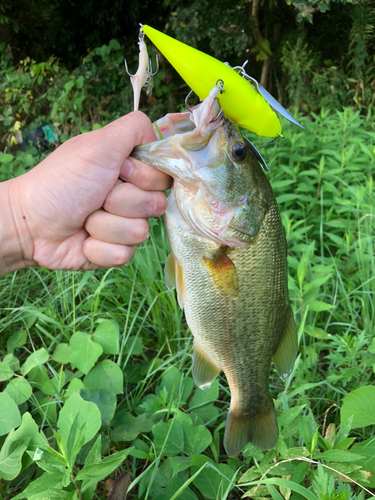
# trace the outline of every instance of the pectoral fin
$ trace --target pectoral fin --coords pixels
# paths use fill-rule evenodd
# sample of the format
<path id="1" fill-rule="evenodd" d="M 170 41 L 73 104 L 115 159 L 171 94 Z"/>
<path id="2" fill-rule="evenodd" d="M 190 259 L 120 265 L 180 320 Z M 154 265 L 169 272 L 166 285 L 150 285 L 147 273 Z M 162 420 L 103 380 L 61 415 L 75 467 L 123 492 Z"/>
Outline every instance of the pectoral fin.
<path id="1" fill-rule="evenodd" d="M 285 328 L 283 334 L 281 341 L 273 358 L 273 362 L 280 377 L 284 382 L 288 377 L 293 369 L 298 349 L 297 329 L 295 323 L 293 313 L 289 304 L 288 306 L 286 316 Z"/>
<path id="2" fill-rule="evenodd" d="M 214 286 L 228 295 L 232 297 L 238 297 L 238 281 L 237 272 L 235 266 L 226 253 L 223 247 L 220 247 L 212 257 L 202 257 L 208 269 L 213 282 Z"/>
<path id="3" fill-rule="evenodd" d="M 200 344 L 195 343 L 193 355 L 192 373 L 195 384 L 202 390 L 208 389 L 213 382 L 220 371 L 208 358 L 199 345 Z"/>
<path id="4" fill-rule="evenodd" d="M 172 252 L 168 256 L 165 267 L 165 283 L 168 289 L 172 290 L 176 287 L 178 302 L 182 310 L 184 308 L 185 298 L 185 288 L 184 286 L 182 270 L 177 260 Z"/>
<path id="5" fill-rule="evenodd" d="M 173 290 L 176 286 L 176 264 L 175 259 L 173 253 L 170 253 L 167 258 L 164 271 L 165 279 L 165 283 L 168 290 Z"/>

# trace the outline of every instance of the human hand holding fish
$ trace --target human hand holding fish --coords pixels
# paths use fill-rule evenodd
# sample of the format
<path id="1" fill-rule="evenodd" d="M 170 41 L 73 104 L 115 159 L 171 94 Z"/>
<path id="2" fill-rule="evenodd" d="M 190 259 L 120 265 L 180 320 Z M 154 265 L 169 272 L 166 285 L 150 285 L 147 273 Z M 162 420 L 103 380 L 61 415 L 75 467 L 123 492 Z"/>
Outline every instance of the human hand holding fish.
<path id="1" fill-rule="evenodd" d="M 160 216 L 166 209 L 166 201 L 163 191 L 170 186 L 170 177 L 128 156 L 135 145 L 152 141 L 155 136 L 149 119 L 141 111 L 127 115 L 99 130 L 78 136 L 69 140 L 28 173 L 0 184 L 0 276 L 16 269 L 37 265 L 52 269 L 85 270 L 114 267 L 128 264 L 138 245 L 148 237 L 148 218 Z"/>

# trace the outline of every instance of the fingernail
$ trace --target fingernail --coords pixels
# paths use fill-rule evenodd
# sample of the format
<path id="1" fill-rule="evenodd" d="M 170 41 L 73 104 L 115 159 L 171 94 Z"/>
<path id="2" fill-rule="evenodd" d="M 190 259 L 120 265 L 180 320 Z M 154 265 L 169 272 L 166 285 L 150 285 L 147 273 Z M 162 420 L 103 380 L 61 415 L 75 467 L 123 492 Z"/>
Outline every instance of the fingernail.
<path id="1" fill-rule="evenodd" d="M 122 168 L 121 169 L 121 177 L 124 178 L 128 180 L 130 179 L 133 171 L 133 167 L 132 162 L 128 159 L 126 159 L 123 164 Z"/>

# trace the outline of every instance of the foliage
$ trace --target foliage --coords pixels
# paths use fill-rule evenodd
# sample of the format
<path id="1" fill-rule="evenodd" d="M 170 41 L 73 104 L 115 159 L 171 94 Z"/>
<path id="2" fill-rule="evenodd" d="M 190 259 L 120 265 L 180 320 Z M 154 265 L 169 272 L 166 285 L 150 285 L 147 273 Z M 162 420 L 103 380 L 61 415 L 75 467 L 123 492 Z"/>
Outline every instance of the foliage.
<path id="1" fill-rule="evenodd" d="M 195 388 L 191 376 L 191 336 L 173 293 L 165 291 L 163 269 L 169 247 L 161 221 L 151 221 L 151 239 L 138 250 L 130 268 L 81 273 L 52 272 L 33 268 L 2 277 L 0 291 L 0 377 L 1 383 L 0 410 L 0 454 L 1 496 L 9 498 L 106 498 L 106 478 L 131 473 L 128 499 L 228 499 L 243 498 L 363 500 L 365 491 L 375 487 L 374 434 L 375 305 L 374 298 L 375 254 L 374 132 L 373 119 L 349 108 L 332 113 L 322 110 L 320 114 L 300 119 L 306 130 L 285 124 L 284 137 L 261 151 L 271 168 L 270 180 L 278 200 L 288 242 L 290 300 L 299 326 L 300 352 L 293 373 L 284 386 L 272 369 L 271 388 L 277 410 L 280 433 L 277 449 L 265 452 L 249 445 L 239 457 L 228 459 L 222 447 L 225 416 L 229 403 L 229 390 L 223 374 L 206 392 Z M 8 165 L 6 179 L 28 169 L 38 160 L 34 154 L 14 150 L 12 154 L 0 154 L 0 166 Z M 251 138 L 259 146 L 263 140 Z"/>
<path id="2" fill-rule="evenodd" d="M 333 108 L 352 105 L 364 111 L 374 103 L 375 62 L 374 43 L 375 10 L 373 4 L 364 0 L 351 1 L 347 0 L 241 0 L 234 3 L 228 0 L 168 0 L 149 2 L 115 0 L 98 3 L 93 0 L 86 1 L 84 6 L 71 0 L 58 0 L 54 2 L 30 0 L 13 0 L 12 5 L 2 4 L 0 15 L 0 42 L 13 59 L 15 67 L 21 61 L 45 62 L 58 57 L 59 74 L 65 84 L 71 76 L 65 74 L 65 82 L 61 71 L 67 67 L 77 78 L 85 76 L 85 92 L 81 97 L 86 100 L 97 97 L 98 75 L 92 67 L 92 62 L 105 71 L 100 74 L 100 82 L 109 78 L 113 83 L 109 96 L 110 102 L 106 103 L 104 93 L 100 96 L 99 106 L 122 109 L 128 105 L 129 95 L 124 95 L 118 83 L 121 67 L 109 53 L 111 61 L 86 60 L 88 53 L 93 55 L 93 47 L 108 47 L 115 38 L 122 48 L 122 54 L 131 59 L 137 55 L 138 22 L 148 24 L 233 65 L 241 65 L 248 59 L 247 70 L 286 106 L 295 105 L 304 112 L 318 112 L 321 107 Z M 162 73 L 158 77 L 169 90 L 156 94 L 157 101 L 152 101 L 155 117 L 175 107 L 187 90 L 180 78 L 171 70 L 162 58 Z M 31 93 L 44 93 L 34 85 Z M 90 102 L 85 102 L 83 108 L 89 112 Z M 76 110 L 84 122 L 79 103 Z M 21 100 L 27 101 L 28 87 Z M 62 81 L 55 81 L 57 88 L 61 89 Z"/>

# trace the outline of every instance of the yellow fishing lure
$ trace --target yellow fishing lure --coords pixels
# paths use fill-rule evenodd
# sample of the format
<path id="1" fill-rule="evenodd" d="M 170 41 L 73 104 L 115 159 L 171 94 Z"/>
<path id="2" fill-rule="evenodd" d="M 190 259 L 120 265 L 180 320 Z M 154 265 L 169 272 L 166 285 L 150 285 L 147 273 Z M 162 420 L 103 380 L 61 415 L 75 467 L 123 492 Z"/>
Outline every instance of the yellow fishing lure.
<path id="1" fill-rule="evenodd" d="M 217 96 L 226 115 L 240 126 L 261 136 L 268 137 L 275 137 L 281 135 L 281 125 L 277 116 L 265 98 L 254 89 L 252 85 L 229 66 L 216 59 L 169 36 L 147 25 L 143 25 L 143 31 L 172 65 L 184 80 L 203 101 L 214 86 L 216 81 L 220 79 L 224 82 L 224 92 Z M 281 106 L 262 88 L 274 102 Z"/>

